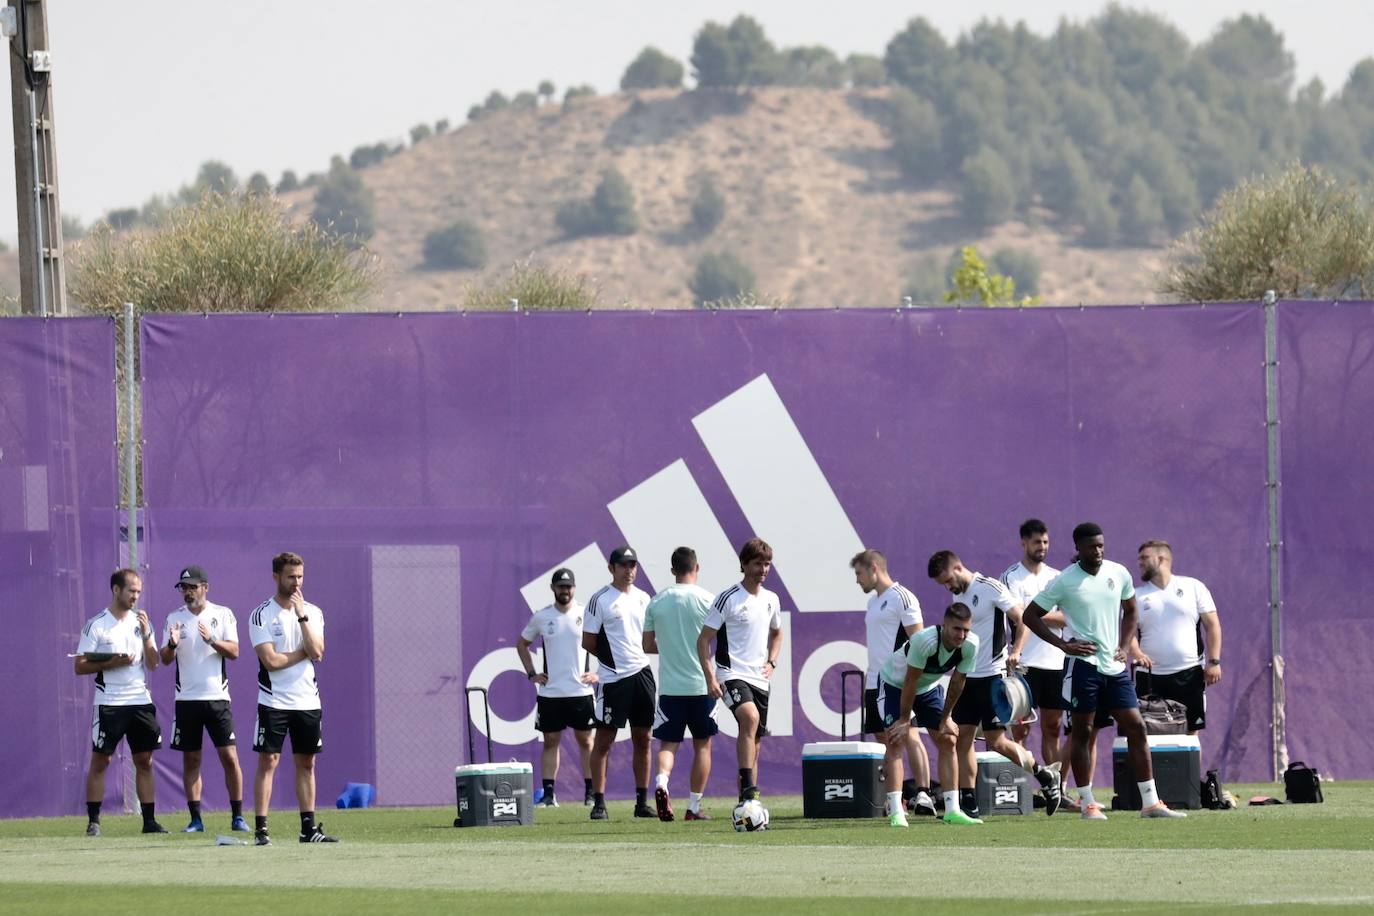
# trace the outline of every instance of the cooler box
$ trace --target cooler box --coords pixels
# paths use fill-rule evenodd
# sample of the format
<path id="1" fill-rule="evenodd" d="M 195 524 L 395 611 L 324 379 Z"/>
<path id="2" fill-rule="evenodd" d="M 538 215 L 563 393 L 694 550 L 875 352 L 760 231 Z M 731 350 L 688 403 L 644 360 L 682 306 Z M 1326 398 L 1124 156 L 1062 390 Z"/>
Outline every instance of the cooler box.
<path id="1" fill-rule="evenodd" d="M 975 789 L 980 818 L 989 814 L 1002 815 L 1030 815 L 1033 809 L 1033 792 L 1038 791 L 1039 785 L 1028 772 L 996 752 L 981 752 L 976 754 L 977 770 Z"/>
<path id="2" fill-rule="evenodd" d="M 1170 807 L 1180 809 L 1201 809 L 1200 783 L 1201 779 L 1200 744 L 1196 736 L 1176 735 L 1150 735 L 1148 739 L 1156 788 L 1161 799 Z M 1140 810 L 1142 803 L 1136 778 L 1130 765 L 1126 739 L 1118 736 L 1113 743 L 1113 783 L 1116 794 L 1112 804 L 1114 809 L 1129 810 Z"/>
<path id="3" fill-rule="evenodd" d="M 804 818 L 863 818 L 882 817 L 885 800 L 882 768 L 885 746 L 877 742 L 844 741 L 806 743 L 802 750 L 802 765 Z"/>
<path id="4" fill-rule="evenodd" d="M 509 762 L 461 765 L 455 768 L 458 815 L 454 826 L 468 827 L 479 826 L 525 826 L 533 824 L 533 780 L 532 765 L 528 763 Z"/>

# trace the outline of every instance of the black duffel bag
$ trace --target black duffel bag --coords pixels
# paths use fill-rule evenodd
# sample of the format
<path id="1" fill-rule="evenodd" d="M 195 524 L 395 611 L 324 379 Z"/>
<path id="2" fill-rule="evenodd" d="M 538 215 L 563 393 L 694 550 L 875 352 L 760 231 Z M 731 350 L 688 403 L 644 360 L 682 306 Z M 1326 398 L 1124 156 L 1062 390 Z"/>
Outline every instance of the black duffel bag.
<path id="1" fill-rule="evenodd" d="M 1188 733 L 1187 713 L 1184 703 L 1164 698 L 1153 693 L 1151 673 L 1146 668 L 1146 694 L 1139 695 L 1140 713 L 1144 722 L 1147 735 L 1183 735 Z"/>

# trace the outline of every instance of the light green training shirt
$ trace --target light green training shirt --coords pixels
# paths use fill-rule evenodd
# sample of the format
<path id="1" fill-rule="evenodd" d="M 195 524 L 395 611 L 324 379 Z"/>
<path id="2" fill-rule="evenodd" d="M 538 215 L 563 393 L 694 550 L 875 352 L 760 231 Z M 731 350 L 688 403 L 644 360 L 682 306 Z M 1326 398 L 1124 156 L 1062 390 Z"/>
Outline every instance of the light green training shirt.
<path id="1" fill-rule="evenodd" d="M 709 592 L 695 584 L 676 584 L 659 591 L 650 602 L 645 613 L 644 631 L 655 633 L 660 662 L 658 685 L 658 694 L 668 696 L 701 696 L 707 693 L 705 679 L 696 650 L 696 643 L 713 598 Z"/>
<path id="2" fill-rule="evenodd" d="M 1105 675 L 1114 675 L 1123 672 L 1126 666 L 1114 657 L 1119 645 L 1120 633 L 1121 603 L 1135 595 L 1131 574 L 1120 564 L 1105 560 L 1096 575 L 1090 575 L 1076 562 L 1047 585 L 1033 602 L 1047 611 L 1058 605 L 1077 639 L 1094 643 L 1097 648 L 1096 655 L 1083 657 Z"/>
<path id="3" fill-rule="evenodd" d="M 931 626 L 923 629 L 912 636 L 908 645 L 889 654 L 880 671 L 880 679 L 891 687 L 899 688 L 903 686 L 908 667 L 923 672 L 917 683 L 916 696 L 923 694 L 935 687 L 947 673 L 956 671 L 967 676 L 974 672 L 979 643 L 976 634 L 969 633 L 963 645 L 953 651 L 945 648 L 940 637 L 941 626 Z"/>

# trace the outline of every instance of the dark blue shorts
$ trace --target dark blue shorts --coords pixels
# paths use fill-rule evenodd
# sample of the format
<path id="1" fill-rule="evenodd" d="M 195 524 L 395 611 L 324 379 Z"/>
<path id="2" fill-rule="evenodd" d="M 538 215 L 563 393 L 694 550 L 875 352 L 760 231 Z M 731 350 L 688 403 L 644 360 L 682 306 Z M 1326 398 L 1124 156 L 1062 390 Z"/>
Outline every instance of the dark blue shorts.
<path id="1" fill-rule="evenodd" d="M 1063 692 L 1069 700 L 1070 713 L 1109 712 L 1121 709 L 1138 708 L 1139 703 L 1135 687 L 1125 669 L 1114 675 L 1104 675 L 1091 663 L 1081 658 L 1068 658 L 1066 662 Z"/>
<path id="2" fill-rule="evenodd" d="M 945 700 L 945 692 L 943 686 L 938 685 L 915 697 L 913 705 L 913 717 L 917 726 L 933 733 L 939 729 Z M 902 688 L 892 686 L 880 680 L 878 689 L 880 706 L 882 710 L 885 727 L 893 724 L 899 716 Z"/>
<path id="3" fill-rule="evenodd" d="M 689 728 L 694 739 L 708 738 L 718 733 L 718 724 L 715 716 L 717 701 L 709 696 L 658 696 L 652 736 L 662 741 L 679 742 L 683 740 L 685 733 Z"/>

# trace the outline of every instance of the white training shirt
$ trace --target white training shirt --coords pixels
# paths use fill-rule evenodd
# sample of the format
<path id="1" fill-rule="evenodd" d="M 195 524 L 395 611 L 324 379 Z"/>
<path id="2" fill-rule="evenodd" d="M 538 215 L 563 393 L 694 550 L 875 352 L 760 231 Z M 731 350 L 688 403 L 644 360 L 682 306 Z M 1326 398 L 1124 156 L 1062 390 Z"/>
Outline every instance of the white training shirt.
<path id="1" fill-rule="evenodd" d="M 782 625 L 779 599 L 775 593 L 761 586 L 758 595 L 751 595 L 740 583 L 723 590 L 713 603 L 702 627 L 717 630 L 715 659 L 717 680 L 722 684 L 728 680 L 741 680 L 764 691 L 769 689 L 769 680 L 764 674 L 768 653 L 768 639 L 771 630 L 780 630 Z"/>
<path id="2" fill-rule="evenodd" d="M 548 678 L 548 684 L 537 686 L 537 695 L 543 697 L 571 697 L 588 696 L 593 693 L 593 686 L 580 682 L 580 677 L 588 668 L 588 654 L 581 648 L 584 614 L 584 606 L 573 601 L 566 611 L 561 611 L 552 603 L 535 613 L 522 631 L 521 637 L 530 643 L 542 637 L 543 672 Z"/>
<path id="3" fill-rule="evenodd" d="M 1138 632 L 1141 651 L 1153 661 L 1153 674 L 1172 674 L 1201 665 L 1203 648 L 1200 621 L 1203 614 L 1216 613 L 1216 605 L 1209 590 L 1200 580 L 1174 574 L 1162 590 L 1151 582 L 1143 583 L 1136 592 L 1138 611 Z"/>
<path id="4" fill-rule="evenodd" d="M 650 597 L 642 590 L 632 585 L 627 593 L 608 585 L 597 591 L 587 603 L 583 617 L 582 632 L 596 634 L 596 658 L 600 664 L 599 681 L 602 685 L 613 683 L 637 673 L 649 664 L 643 649 L 643 631 L 645 611 Z"/>
<path id="5" fill-rule="evenodd" d="M 135 660 L 133 664 L 100 671 L 95 674 L 94 706 L 134 706 L 152 704 L 152 699 L 148 689 L 144 664 L 144 634 L 133 610 L 128 611 L 121 621 L 107 608 L 90 619 L 83 628 L 77 649 L 80 654 L 95 652 L 132 655 Z"/>
<path id="6" fill-rule="evenodd" d="M 1015 600 L 1024 610 L 1060 572 L 1047 564 L 1042 563 L 1038 573 L 1031 573 L 1019 560 L 1002 575 L 1001 580 L 1007 587 Z M 1021 655 L 1021 663 L 1029 668 L 1056 670 L 1062 670 L 1065 655 L 1063 651 L 1041 639 L 1031 631 Z M 1063 627 L 1050 627 L 1051 631 L 1063 639 Z M 1047 607 L 1047 613 L 1056 609 Z"/>
<path id="7" fill-rule="evenodd" d="M 1006 613 L 1020 604 L 1001 581 L 974 572 L 972 581 L 963 593 L 954 596 L 953 600 L 969 607 L 972 613 L 972 629 L 979 641 L 976 666 L 972 677 L 990 677 L 1004 675 L 1007 640 L 1007 626 Z"/>
<path id="8" fill-rule="evenodd" d="M 866 689 L 877 689 L 880 672 L 889 655 L 904 646 L 908 640 L 906 628 L 911 626 L 920 627 L 922 623 L 920 606 L 915 596 L 906 588 L 895 581 L 890 587 L 880 593 L 876 593 L 868 601 L 865 616 L 866 639 L 868 658 L 866 681 Z"/>
<path id="9" fill-rule="evenodd" d="M 175 699 L 179 701 L 207 700 L 229 701 L 226 660 L 201 637 L 198 624 L 203 621 L 210 632 L 212 640 L 238 642 L 236 617 L 230 608 L 207 602 L 199 615 L 193 613 L 184 606 L 171 614 L 164 625 L 162 645 L 166 645 L 173 627 L 179 630 L 175 658 Z"/>
<path id="10" fill-rule="evenodd" d="M 306 658 L 279 671 L 270 671 L 259 660 L 259 704 L 270 708 L 288 710 L 317 710 L 322 707 L 313 662 Z M 249 635 L 254 647 L 270 642 L 278 653 L 285 654 L 301 649 L 303 645 L 301 630 L 293 608 L 282 608 L 274 598 L 270 598 L 255 609 L 250 616 Z M 323 637 L 324 619 L 320 608 L 306 601 L 304 609 L 310 625 Z"/>

